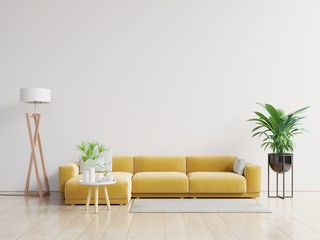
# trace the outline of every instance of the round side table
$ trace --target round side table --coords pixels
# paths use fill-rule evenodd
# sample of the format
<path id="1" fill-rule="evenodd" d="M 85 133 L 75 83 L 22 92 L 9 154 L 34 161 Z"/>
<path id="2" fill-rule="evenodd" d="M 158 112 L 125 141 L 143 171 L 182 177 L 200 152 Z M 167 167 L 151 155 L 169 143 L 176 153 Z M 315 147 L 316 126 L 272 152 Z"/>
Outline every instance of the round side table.
<path id="1" fill-rule="evenodd" d="M 93 182 L 84 182 L 81 180 L 80 179 L 79 184 L 88 186 L 88 191 L 86 205 L 86 211 L 87 209 L 88 211 L 90 202 L 92 190 L 93 186 L 95 189 L 95 212 L 98 213 L 98 208 L 99 190 L 99 186 L 103 186 L 107 205 L 109 210 L 111 209 L 110 204 L 107 188 L 107 185 L 115 184 L 117 182 L 115 181 L 111 181 Z"/>

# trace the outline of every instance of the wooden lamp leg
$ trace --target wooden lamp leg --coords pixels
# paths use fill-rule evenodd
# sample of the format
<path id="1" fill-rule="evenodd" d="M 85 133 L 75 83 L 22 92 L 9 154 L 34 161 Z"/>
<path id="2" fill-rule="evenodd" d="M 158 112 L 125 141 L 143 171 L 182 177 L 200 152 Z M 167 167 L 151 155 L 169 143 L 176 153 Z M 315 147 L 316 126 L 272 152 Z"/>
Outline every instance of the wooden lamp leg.
<path id="1" fill-rule="evenodd" d="M 42 197 L 50 195 L 50 191 L 49 186 L 48 177 L 47 177 L 43 154 L 41 141 L 39 132 L 40 120 L 41 114 L 37 113 L 33 114 L 26 113 L 26 117 L 28 129 L 29 137 L 31 148 L 31 152 L 29 165 L 27 178 L 25 187 L 25 191 L 24 195 L 27 196 L 37 196 Z M 45 183 L 46 191 L 43 191 L 37 163 L 36 156 L 36 150 L 37 142 L 38 140 L 38 145 L 41 161 L 42 170 Z M 34 165 L 36 177 L 38 188 L 38 192 L 30 192 L 29 189 L 31 173 L 33 166 Z M 35 125 L 34 133 L 32 133 L 30 118 L 33 118 Z"/>

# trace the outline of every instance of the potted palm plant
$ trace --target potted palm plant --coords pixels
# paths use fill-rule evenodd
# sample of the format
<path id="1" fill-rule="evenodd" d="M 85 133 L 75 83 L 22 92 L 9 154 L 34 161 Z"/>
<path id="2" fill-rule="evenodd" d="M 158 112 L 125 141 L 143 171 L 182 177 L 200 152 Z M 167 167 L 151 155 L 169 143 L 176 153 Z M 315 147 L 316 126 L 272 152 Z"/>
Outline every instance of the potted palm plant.
<path id="1" fill-rule="evenodd" d="M 305 111 L 309 107 L 305 107 L 298 110 L 294 112 L 286 115 L 284 110 L 275 108 L 270 104 L 263 104 L 257 103 L 260 105 L 267 111 L 268 115 L 264 115 L 263 113 L 259 112 L 254 112 L 257 116 L 248 120 L 253 122 L 257 125 L 252 131 L 253 134 L 252 137 L 258 136 L 259 137 L 264 137 L 263 142 L 261 146 L 265 149 L 270 148 L 273 152 L 268 154 L 268 161 L 270 166 L 275 172 L 279 173 L 283 173 L 291 169 L 293 154 L 294 146 L 293 137 L 299 134 L 301 134 L 306 130 L 299 126 L 304 116 L 300 116 L 301 113 Z"/>

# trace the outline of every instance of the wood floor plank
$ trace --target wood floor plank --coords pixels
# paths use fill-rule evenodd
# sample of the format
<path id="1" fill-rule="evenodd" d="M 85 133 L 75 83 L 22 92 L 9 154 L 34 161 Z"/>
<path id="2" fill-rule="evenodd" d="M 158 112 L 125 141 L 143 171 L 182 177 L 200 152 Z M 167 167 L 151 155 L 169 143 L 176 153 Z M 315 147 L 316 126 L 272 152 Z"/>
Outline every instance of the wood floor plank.
<path id="1" fill-rule="evenodd" d="M 197 239 L 204 240 L 209 239 L 248 240 L 252 239 L 257 240 L 294 240 L 320 240 L 320 210 L 318 206 L 320 201 L 320 192 L 295 192 L 293 199 L 282 199 L 268 198 L 264 192 L 258 200 L 272 211 L 272 213 L 129 213 L 132 201 L 126 205 L 112 205 L 110 212 L 104 205 L 100 205 L 98 214 L 94 214 L 94 206 L 90 206 L 87 212 L 84 205 L 64 205 L 57 192 L 52 192 L 52 196 L 43 198 L 15 196 L 11 197 L 0 196 L 0 240 L 41 240 L 61 239 L 120 240 L 146 239 L 167 240 L 192 240 Z"/>
<path id="2" fill-rule="evenodd" d="M 292 209 L 292 202 L 295 199 L 284 199 L 286 200 L 278 199 L 260 199 L 260 201 L 268 205 L 272 212 L 272 214 L 265 214 L 261 215 L 272 224 L 276 226 L 280 229 L 287 235 L 291 238 L 296 239 L 320 239 L 320 235 L 304 223 L 297 218 L 291 215 L 290 211 L 287 210 L 283 207 L 286 205 L 291 206 L 290 209 Z"/>
<path id="3" fill-rule="evenodd" d="M 58 211 L 52 215 L 32 229 L 24 234 L 20 237 L 19 236 L 19 240 L 37 239 L 42 240 L 50 240 L 55 238 L 69 226 L 71 222 L 73 222 L 75 218 L 76 218 L 83 213 L 83 209 L 78 206 L 63 206 L 60 211 Z"/>
<path id="4" fill-rule="evenodd" d="M 257 227 L 257 226 L 248 221 L 244 214 L 242 213 L 221 213 L 220 215 L 223 220 L 226 224 L 228 224 L 229 229 L 231 230 L 238 239 L 255 240 L 266 240 L 273 239 L 268 237 Z M 253 214 L 259 214 L 257 213 L 250 213 Z"/>
<path id="5" fill-rule="evenodd" d="M 298 211 L 320 222 L 320 213 L 319 200 L 318 200 L 313 197 L 307 197 L 306 194 L 302 194 L 298 193 L 300 194 L 295 194 L 297 195 L 294 200 L 289 203 L 285 203 L 287 207 L 291 207 L 292 208 L 296 211 Z"/>
<path id="6" fill-rule="evenodd" d="M 118 212 L 120 207 L 118 206 L 112 206 L 111 210 L 108 210 L 106 206 L 103 211 L 99 212 L 95 218 L 90 223 L 86 228 L 78 239 L 81 240 L 100 240 L 104 234 L 107 230 L 111 222 Z"/>
<path id="7" fill-rule="evenodd" d="M 128 234 L 130 229 L 134 214 L 129 212 L 130 207 L 131 203 L 127 204 L 129 205 L 123 205 L 119 206 L 119 209 L 117 213 L 112 220 L 101 239 L 107 239 L 105 240 L 114 239 L 127 239 Z"/>
<path id="8" fill-rule="evenodd" d="M 62 205 L 56 203 L 58 202 L 55 197 L 42 198 L 32 197 L 26 197 L 21 205 L 16 208 L 14 207 L 10 209 L 12 214 L 7 215 L 5 219 L 1 220 L 0 231 L 0 239 L 5 239 L 9 240 L 18 238 L 25 234 L 55 213 L 58 212 Z"/>
<path id="9" fill-rule="evenodd" d="M 0 212 L 2 213 L 0 217 L 0 220 L 3 216 L 2 215 L 4 212 L 9 210 L 9 212 L 11 208 L 15 206 L 20 206 L 24 201 L 24 196 L 0 196 Z"/>
<path id="10" fill-rule="evenodd" d="M 267 221 L 267 220 L 262 216 L 270 213 L 256 214 L 255 214 L 247 213 L 249 214 L 244 214 L 250 223 L 255 225 L 269 238 L 273 240 L 289 240 L 293 239 L 291 238 L 283 231 L 278 227 Z"/>
<path id="11" fill-rule="evenodd" d="M 228 224 L 223 221 L 219 213 L 202 213 L 202 216 L 208 226 L 209 229 L 215 240 L 226 240 L 224 239 L 232 240 L 236 240 L 237 238 L 231 230 L 229 229 Z"/>
<path id="12" fill-rule="evenodd" d="M 165 213 L 165 224 L 166 240 L 189 240 L 188 233 L 185 222 L 184 221 L 183 214 L 181 213 Z"/>
<path id="13" fill-rule="evenodd" d="M 205 240 L 214 239 L 213 236 L 210 231 L 209 228 L 200 213 L 183 213 L 184 220 L 185 222 L 189 237 L 190 240 Z"/>
<path id="14" fill-rule="evenodd" d="M 67 228 L 66 228 L 53 239 L 57 240 L 71 240 L 78 239 L 83 232 L 86 228 L 97 216 L 96 214 L 88 212 L 83 212 L 83 213 L 77 216 L 72 222 L 68 224 Z"/>
<path id="15" fill-rule="evenodd" d="M 300 211 L 301 210 L 296 210 L 295 207 L 291 208 L 284 206 L 284 208 L 286 212 L 287 215 L 290 216 L 297 221 L 304 225 L 308 228 L 319 234 L 320 237 L 320 223 L 319 218 L 318 220 L 316 216 L 309 216 L 312 215 L 312 214 Z"/>
<path id="16" fill-rule="evenodd" d="M 132 223 L 130 228 L 129 231 L 127 239 L 130 240 L 146 239 L 155 240 L 165 240 L 165 225 L 164 214 L 162 213 L 135 213 L 133 217 Z"/>

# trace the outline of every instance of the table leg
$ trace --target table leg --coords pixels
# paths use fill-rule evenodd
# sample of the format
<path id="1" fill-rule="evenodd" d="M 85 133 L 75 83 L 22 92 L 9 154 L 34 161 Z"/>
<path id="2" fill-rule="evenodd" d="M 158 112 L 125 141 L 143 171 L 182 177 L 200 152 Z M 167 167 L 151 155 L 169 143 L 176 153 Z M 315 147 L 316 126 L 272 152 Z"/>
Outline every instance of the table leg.
<path id="1" fill-rule="evenodd" d="M 99 189 L 97 185 L 95 188 L 95 212 L 98 213 L 98 204 L 99 190 L 98 192 Z"/>
<path id="2" fill-rule="evenodd" d="M 88 210 L 90 202 L 91 196 L 92 188 L 93 187 L 89 186 L 88 191 L 86 205 L 86 210 Z"/>
<path id="3" fill-rule="evenodd" d="M 105 196 L 107 205 L 109 210 L 111 209 L 110 204 L 109 198 L 108 195 L 107 187 L 105 185 L 104 190 Z"/>

